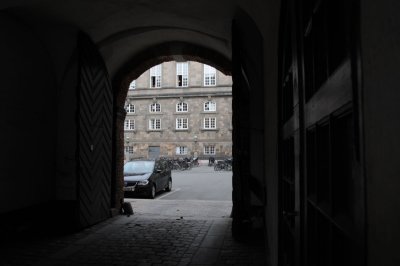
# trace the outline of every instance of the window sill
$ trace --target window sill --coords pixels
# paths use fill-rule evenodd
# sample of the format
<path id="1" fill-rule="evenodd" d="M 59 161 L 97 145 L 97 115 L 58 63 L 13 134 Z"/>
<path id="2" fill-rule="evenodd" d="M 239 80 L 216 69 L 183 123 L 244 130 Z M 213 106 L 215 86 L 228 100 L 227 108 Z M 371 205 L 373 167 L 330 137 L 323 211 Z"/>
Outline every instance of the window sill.
<path id="1" fill-rule="evenodd" d="M 149 129 L 145 132 L 161 132 L 164 130 L 160 129 Z"/>
<path id="2" fill-rule="evenodd" d="M 190 130 L 188 129 L 174 129 L 175 132 L 187 132 Z"/>
<path id="3" fill-rule="evenodd" d="M 219 131 L 219 129 L 217 128 L 201 128 L 201 131 Z"/>
<path id="4" fill-rule="evenodd" d="M 187 111 L 183 111 L 181 112 L 175 112 L 172 114 L 177 115 L 186 115 L 191 113 Z"/>

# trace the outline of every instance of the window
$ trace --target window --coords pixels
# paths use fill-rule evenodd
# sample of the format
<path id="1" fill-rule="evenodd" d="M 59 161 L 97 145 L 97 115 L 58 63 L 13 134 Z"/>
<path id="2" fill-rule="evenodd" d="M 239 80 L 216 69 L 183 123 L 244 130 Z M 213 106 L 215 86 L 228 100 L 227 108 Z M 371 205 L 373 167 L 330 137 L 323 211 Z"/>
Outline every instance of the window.
<path id="1" fill-rule="evenodd" d="M 125 122 L 124 129 L 127 130 L 134 130 L 135 128 L 135 120 L 125 120 Z"/>
<path id="2" fill-rule="evenodd" d="M 161 128 L 161 119 L 157 118 L 155 119 L 150 119 L 149 122 L 149 130 L 160 130 Z"/>
<path id="3" fill-rule="evenodd" d="M 188 129 L 188 118 L 177 118 L 176 121 L 176 129 Z"/>
<path id="4" fill-rule="evenodd" d="M 204 146 L 204 155 L 215 155 L 215 146 L 213 145 L 208 145 Z"/>
<path id="5" fill-rule="evenodd" d="M 161 105 L 158 103 L 154 103 L 149 106 L 149 111 L 152 113 L 157 112 L 161 112 Z"/>
<path id="6" fill-rule="evenodd" d="M 301 34 L 304 36 L 304 56 L 305 86 L 306 100 L 309 100 L 322 86 L 328 79 L 345 60 L 350 54 L 349 33 L 346 16 L 346 1 L 341 0 L 335 1 L 310 1 L 303 9 L 303 22 L 304 26 Z"/>
<path id="7" fill-rule="evenodd" d="M 130 83 L 129 88 L 129 90 L 134 90 L 136 87 L 136 80 L 134 80 Z"/>
<path id="8" fill-rule="evenodd" d="M 125 153 L 132 154 L 133 154 L 133 147 L 131 146 L 125 146 Z"/>
<path id="9" fill-rule="evenodd" d="M 129 104 L 126 106 L 126 110 L 128 114 L 135 113 L 135 106 L 133 104 Z"/>
<path id="10" fill-rule="evenodd" d="M 204 86 L 215 86 L 216 84 L 216 69 L 210 66 L 204 64 Z"/>
<path id="11" fill-rule="evenodd" d="M 216 118 L 214 117 L 208 117 L 204 118 L 204 129 L 216 129 Z"/>
<path id="12" fill-rule="evenodd" d="M 150 69 L 150 87 L 153 88 L 160 88 L 161 86 L 161 70 L 162 65 L 160 64 L 161 65 L 157 65 L 151 68 Z"/>
<path id="13" fill-rule="evenodd" d="M 204 103 L 204 111 L 208 112 L 215 111 L 216 111 L 216 103 L 211 101 L 208 101 Z"/>
<path id="14" fill-rule="evenodd" d="M 180 62 L 182 63 L 177 62 L 176 64 L 177 80 L 177 87 L 188 87 L 188 63 L 186 62 Z"/>
<path id="15" fill-rule="evenodd" d="M 187 112 L 188 110 L 188 104 L 184 102 L 181 102 L 177 104 L 176 107 L 176 112 Z"/>
<path id="16" fill-rule="evenodd" d="M 176 154 L 179 155 L 186 155 L 188 152 L 188 148 L 185 146 L 180 146 L 176 147 Z"/>

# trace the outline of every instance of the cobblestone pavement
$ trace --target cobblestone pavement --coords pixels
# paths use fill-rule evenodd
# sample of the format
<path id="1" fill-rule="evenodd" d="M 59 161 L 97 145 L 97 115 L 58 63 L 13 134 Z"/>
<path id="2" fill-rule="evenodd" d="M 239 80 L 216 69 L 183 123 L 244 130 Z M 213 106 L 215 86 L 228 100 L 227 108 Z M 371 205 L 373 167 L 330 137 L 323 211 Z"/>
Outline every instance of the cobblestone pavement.
<path id="1" fill-rule="evenodd" d="M 62 237 L 25 237 L 6 244 L 1 249 L 0 265 L 129 265 L 247 265 L 264 265 L 264 247 L 255 244 L 251 245 L 235 242 L 231 235 L 231 219 L 226 217 L 196 217 L 152 215 L 138 212 L 129 217 L 120 215 L 75 234 Z M 135 200 L 136 204 L 140 204 L 140 200 Z M 200 203 L 196 202 L 195 207 Z"/>

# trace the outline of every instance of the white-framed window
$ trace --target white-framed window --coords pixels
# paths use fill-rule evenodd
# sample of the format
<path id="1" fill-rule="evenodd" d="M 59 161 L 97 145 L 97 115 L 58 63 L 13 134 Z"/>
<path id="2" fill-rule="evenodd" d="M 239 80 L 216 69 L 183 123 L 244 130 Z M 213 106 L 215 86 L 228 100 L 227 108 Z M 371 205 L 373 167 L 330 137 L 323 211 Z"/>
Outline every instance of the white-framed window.
<path id="1" fill-rule="evenodd" d="M 136 80 L 134 80 L 130 83 L 129 88 L 129 90 L 133 90 L 136 89 Z"/>
<path id="2" fill-rule="evenodd" d="M 157 112 L 161 112 L 161 105 L 158 103 L 154 103 L 150 105 L 149 108 L 149 112 L 153 113 Z"/>
<path id="3" fill-rule="evenodd" d="M 214 117 L 205 117 L 204 120 L 204 129 L 216 129 L 216 118 Z"/>
<path id="4" fill-rule="evenodd" d="M 126 107 L 126 112 L 129 114 L 135 113 L 135 105 L 131 104 L 128 104 Z"/>
<path id="5" fill-rule="evenodd" d="M 187 155 L 188 153 L 188 148 L 185 146 L 177 146 L 176 149 L 176 154 L 179 155 Z"/>
<path id="6" fill-rule="evenodd" d="M 204 148 L 204 155 L 215 155 L 215 146 L 213 145 L 205 145 Z"/>
<path id="7" fill-rule="evenodd" d="M 215 86 L 216 84 L 216 70 L 215 68 L 208 65 L 204 64 L 204 86 Z"/>
<path id="8" fill-rule="evenodd" d="M 135 128 L 135 120 L 133 120 L 127 119 L 129 120 L 125 120 L 124 129 L 127 130 L 134 130 Z"/>
<path id="9" fill-rule="evenodd" d="M 176 118 L 176 129 L 188 129 L 188 118 Z"/>
<path id="10" fill-rule="evenodd" d="M 151 118 L 153 119 L 149 119 L 149 130 L 160 130 L 161 128 L 161 119 L 159 118 Z"/>
<path id="11" fill-rule="evenodd" d="M 161 86 L 161 79 L 162 65 L 160 64 L 155 66 L 151 68 L 150 69 L 150 87 L 153 88 L 160 88 Z"/>
<path id="12" fill-rule="evenodd" d="M 125 146 L 125 153 L 132 154 L 133 154 L 133 146 Z"/>
<path id="13" fill-rule="evenodd" d="M 216 110 L 216 103 L 212 101 L 208 101 L 204 103 L 204 111 L 207 112 L 215 112 Z"/>
<path id="14" fill-rule="evenodd" d="M 187 112 L 188 110 L 188 104 L 184 102 L 179 102 L 178 104 L 177 102 L 176 108 L 176 112 Z"/>
<path id="15" fill-rule="evenodd" d="M 177 62 L 176 64 L 177 82 L 177 87 L 188 87 L 188 62 Z"/>

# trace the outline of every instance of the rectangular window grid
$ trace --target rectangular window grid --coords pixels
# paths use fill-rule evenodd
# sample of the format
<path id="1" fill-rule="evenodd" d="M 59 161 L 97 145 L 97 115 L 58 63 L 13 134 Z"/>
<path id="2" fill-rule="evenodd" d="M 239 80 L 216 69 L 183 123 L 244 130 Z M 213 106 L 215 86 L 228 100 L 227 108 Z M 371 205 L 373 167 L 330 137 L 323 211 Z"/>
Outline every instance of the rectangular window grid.
<path id="1" fill-rule="evenodd" d="M 206 65 L 204 65 L 204 86 L 215 86 L 216 84 L 216 69 L 213 67 Z"/>
<path id="2" fill-rule="evenodd" d="M 216 118 L 214 117 L 208 117 L 204 118 L 204 129 L 216 129 Z"/>
<path id="3" fill-rule="evenodd" d="M 135 106 L 132 104 L 128 104 L 126 108 L 127 113 L 132 114 L 130 113 L 135 113 Z"/>
<path id="4" fill-rule="evenodd" d="M 204 155 L 215 155 L 215 146 L 213 145 L 208 145 L 204 146 Z"/>
<path id="5" fill-rule="evenodd" d="M 211 111 L 216 111 L 216 103 L 211 101 L 207 101 L 209 102 L 205 102 L 204 105 L 204 111 L 213 112 Z"/>
<path id="6" fill-rule="evenodd" d="M 153 88 L 160 88 L 161 86 L 161 73 L 162 65 L 160 64 L 161 65 L 157 65 L 151 68 L 150 69 L 150 87 Z"/>
<path id="7" fill-rule="evenodd" d="M 150 119 L 149 122 L 149 130 L 160 130 L 161 128 L 161 119 L 157 118 L 155 119 Z"/>
<path id="8" fill-rule="evenodd" d="M 188 118 L 177 118 L 176 121 L 176 129 L 188 129 Z"/>
<path id="9" fill-rule="evenodd" d="M 133 147 L 131 146 L 125 146 L 125 153 L 132 154 L 133 154 Z"/>
<path id="10" fill-rule="evenodd" d="M 158 103 L 153 103 L 155 104 L 151 104 L 149 110 L 150 108 L 150 112 L 154 113 L 155 112 L 161 112 L 161 105 Z"/>
<path id="11" fill-rule="evenodd" d="M 177 76 L 177 87 L 187 87 L 188 85 L 188 63 L 186 62 L 177 62 L 176 66 Z"/>
<path id="12" fill-rule="evenodd" d="M 176 154 L 179 155 L 186 155 L 188 152 L 188 148 L 185 146 L 180 146 L 176 147 Z"/>
<path id="13" fill-rule="evenodd" d="M 187 112 L 188 110 L 188 104 L 184 102 L 181 102 L 177 104 L 176 109 L 177 112 Z"/>
<path id="14" fill-rule="evenodd" d="M 127 130 L 134 130 L 135 128 L 135 120 L 125 120 L 125 122 L 124 129 Z"/>

